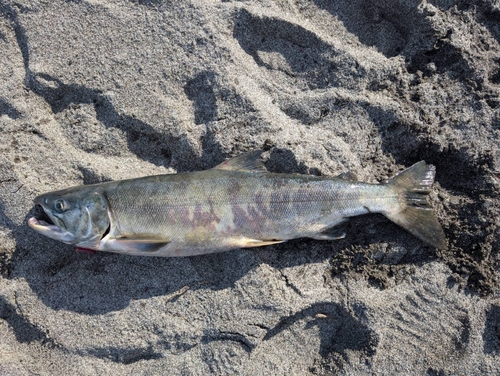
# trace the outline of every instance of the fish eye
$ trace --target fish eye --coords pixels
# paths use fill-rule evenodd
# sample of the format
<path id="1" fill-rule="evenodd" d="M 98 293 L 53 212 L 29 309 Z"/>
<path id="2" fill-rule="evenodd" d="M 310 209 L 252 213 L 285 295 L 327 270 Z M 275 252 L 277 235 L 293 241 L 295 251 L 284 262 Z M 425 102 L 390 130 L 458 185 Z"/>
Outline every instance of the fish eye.
<path id="1" fill-rule="evenodd" d="M 55 202 L 54 206 L 57 212 L 63 212 L 66 208 L 66 204 L 64 200 L 60 199 Z"/>

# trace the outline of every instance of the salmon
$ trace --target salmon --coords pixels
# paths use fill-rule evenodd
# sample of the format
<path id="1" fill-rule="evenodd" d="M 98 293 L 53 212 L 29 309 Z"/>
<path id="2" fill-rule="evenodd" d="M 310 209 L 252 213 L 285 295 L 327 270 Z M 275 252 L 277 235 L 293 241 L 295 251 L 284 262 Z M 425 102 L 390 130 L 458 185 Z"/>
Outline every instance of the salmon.
<path id="1" fill-rule="evenodd" d="M 73 187 L 40 195 L 33 202 L 41 206 L 53 223 L 34 218 L 28 220 L 29 226 L 42 235 L 85 249 L 139 255 L 172 257 L 198 255 L 240 248 L 264 246 L 303 237 L 329 241 L 345 237 L 342 223 L 351 217 L 371 213 L 381 213 L 427 244 L 440 249 L 447 248 L 445 235 L 428 201 L 428 195 L 435 178 L 435 167 L 420 161 L 382 184 L 371 184 L 330 177 L 295 174 L 271 173 L 265 170 L 261 157 L 261 151 L 253 151 L 230 159 L 209 170 L 185 173 L 161 175 Z"/>

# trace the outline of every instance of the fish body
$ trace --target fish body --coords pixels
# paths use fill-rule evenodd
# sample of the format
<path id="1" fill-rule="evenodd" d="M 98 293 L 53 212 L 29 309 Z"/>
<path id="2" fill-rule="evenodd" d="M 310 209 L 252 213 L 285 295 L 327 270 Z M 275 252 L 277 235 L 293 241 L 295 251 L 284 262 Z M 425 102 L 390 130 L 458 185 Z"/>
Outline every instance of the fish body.
<path id="1" fill-rule="evenodd" d="M 426 199 L 434 177 L 434 168 L 421 161 L 384 184 L 370 184 L 345 180 L 338 178 L 293 174 L 270 173 L 264 170 L 260 158 L 260 152 L 250 152 L 229 160 L 210 170 L 186 173 L 154 176 L 70 188 L 37 196 L 35 203 L 41 205 L 55 225 L 31 218 L 28 222 L 31 227 L 45 235 L 64 242 L 89 249 L 138 255 L 170 256 L 188 256 L 278 243 L 300 237 L 308 237 L 320 240 L 340 239 L 344 234 L 338 225 L 350 217 L 370 213 L 382 213 L 426 242 L 439 248 L 446 248 L 444 233 Z"/>

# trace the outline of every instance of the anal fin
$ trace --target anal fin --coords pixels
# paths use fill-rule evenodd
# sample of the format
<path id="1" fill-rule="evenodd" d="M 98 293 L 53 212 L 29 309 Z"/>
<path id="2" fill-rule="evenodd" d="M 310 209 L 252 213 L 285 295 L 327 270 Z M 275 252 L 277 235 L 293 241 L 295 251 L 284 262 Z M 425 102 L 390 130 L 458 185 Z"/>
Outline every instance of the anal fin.
<path id="1" fill-rule="evenodd" d="M 238 248 L 245 248 L 254 247 L 265 246 L 274 244 L 278 244 L 283 242 L 286 240 L 278 239 L 265 239 L 267 240 L 259 239 L 255 239 L 244 237 L 239 238 L 233 239 L 234 246 Z"/>
<path id="2" fill-rule="evenodd" d="M 345 218 L 342 222 L 332 227 L 324 229 L 322 231 L 312 235 L 310 237 L 317 240 L 336 240 L 343 239 L 346 235 L 345 229 L 347 221 Z"/>

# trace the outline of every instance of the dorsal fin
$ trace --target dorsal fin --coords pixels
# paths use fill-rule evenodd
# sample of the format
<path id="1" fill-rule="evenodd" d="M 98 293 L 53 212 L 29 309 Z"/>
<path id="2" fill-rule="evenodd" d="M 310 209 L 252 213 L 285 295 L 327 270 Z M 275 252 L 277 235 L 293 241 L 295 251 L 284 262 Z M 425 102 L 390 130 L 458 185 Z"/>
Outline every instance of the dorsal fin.
<path id="1" fill-rule="evenodd" d="M 255 150 L 248 152 L 244 153 L 237 156 L 229 159 L 214 167 L 214 169 L 229 170 L 245 171 L 250 172 L 265 172 L 266 170 L 263 162 L 261 158 L 262 150 Z"/>

